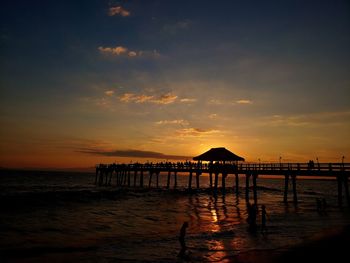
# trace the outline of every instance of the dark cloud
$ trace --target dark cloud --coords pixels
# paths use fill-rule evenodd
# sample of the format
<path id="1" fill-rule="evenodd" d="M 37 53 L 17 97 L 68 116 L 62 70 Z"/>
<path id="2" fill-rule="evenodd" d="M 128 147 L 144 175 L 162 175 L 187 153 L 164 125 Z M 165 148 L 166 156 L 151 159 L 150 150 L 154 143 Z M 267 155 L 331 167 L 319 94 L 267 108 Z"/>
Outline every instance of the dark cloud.
<path id="1" fill-rule="evenodd" d="M 99 155 L 111 157 L 125 157 L 146 158 L 163 159 L 180 160 L 192 159 L 192 157 L 184 156 L 173 155 L 169 155 L 157 152 L 150 151 L 132 150 L 115 150 L 111 151 L 94 149 L 85 148 L 77 151 L 78 152 L 89 154 Z"/>

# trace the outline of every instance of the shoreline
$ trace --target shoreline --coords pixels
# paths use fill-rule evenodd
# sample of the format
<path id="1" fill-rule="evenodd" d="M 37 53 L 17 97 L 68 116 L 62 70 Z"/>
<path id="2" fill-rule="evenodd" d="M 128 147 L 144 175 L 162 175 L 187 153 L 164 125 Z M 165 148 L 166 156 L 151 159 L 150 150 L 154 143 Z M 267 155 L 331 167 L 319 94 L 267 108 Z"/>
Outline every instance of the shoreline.
<path id="1" fill-rule="evenodd" d="M 297 245 L 289 247 L 284 247 L 268 250 L 252 250 L 247 252 L 243 252 L 233 257 L 228 258 L 229 262 L 242 263 L 251 263 L 255 262 L 264 263 L 295 263 L 295 262 L 308 260 L 312 262 L 341 262 L 339 260 L 346 261 L 346 258 L 349 257 L 348 249 L 350 242 L 350 225 L 335 229 L 331 229 L 325 232 L 319 233 Z"/>

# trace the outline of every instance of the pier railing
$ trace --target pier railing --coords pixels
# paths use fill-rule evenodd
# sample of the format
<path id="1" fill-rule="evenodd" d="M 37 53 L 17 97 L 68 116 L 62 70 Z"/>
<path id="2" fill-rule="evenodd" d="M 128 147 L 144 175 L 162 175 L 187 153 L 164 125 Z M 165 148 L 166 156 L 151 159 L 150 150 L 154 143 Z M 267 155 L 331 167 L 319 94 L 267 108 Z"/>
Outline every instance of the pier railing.
<path id="1" fill-rule="evenodd" d="M 307 163 L 250 163 L 228 164 L 216 164 L 189 162 L 179 163 L 166 162 L 164 163 L 142 163 L 120 164 L 112 163 L 114 164 L 100 164 L 96 165 L 96 169 L 125 169 L 133 171 L 142 169 L 143 170 L 177 171 L 182 172 L 187 172 L 193 170 L 199 170 L 204 173 L 213 172 L 217 170 L 229 173 L 234 173 L 257 172 L 261 174 L 268 174 L 275 175 L 279 173 L 292 172 L 301 172 L 307 175 L 313 175 L 329 173 L 331 172 L 332 174 L 342 172 L 350 173 L 350 163 L 317 163 L 313 164 Z"/>

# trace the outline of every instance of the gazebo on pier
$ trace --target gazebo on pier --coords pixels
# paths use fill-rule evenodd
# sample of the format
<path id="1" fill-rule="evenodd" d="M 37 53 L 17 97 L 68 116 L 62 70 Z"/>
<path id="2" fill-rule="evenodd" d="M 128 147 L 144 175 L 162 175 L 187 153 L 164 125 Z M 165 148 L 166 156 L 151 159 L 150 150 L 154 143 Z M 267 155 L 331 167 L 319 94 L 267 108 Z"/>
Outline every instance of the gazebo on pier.
<path id="1" fill-rule="evenodd" d="M 218 179 L 219 173 L 222 173 L 222 188 L 225 189 L 225 180 L 230 170 L 231 172 L 237 168 L 238 161 L 244 161 L 244 158 L 237 155 L 223 147 L 216 148 L 212 148 L 206 152 L 200 155 L 193 158 L 193 160 L 199 161 L 210 161 L 209 167 L 210 185 L 211 189 L 213 185 L 212 175 L 215 174 L 215 182 L 214 189 L 216 190 L 218 186 Z M 227 167 L 225 162 L 235 162 L 236 168 L 232 167 Z M 238 192 L 238 174 L 236 174 L 236 186 Z M 212 164 L 215 162 L 222 162 L 222 165 L 218 164 Z M 191 182 L 191 177 L 190 180 Z M 198 178 L 198 174 L 197 177 Z"/>
<path id="2" fill-rule="evenodd" d="M 236 162 L 240 161 L 244 161 L 245 159 L 235 154 L 223 147 L 218 147 L 220 148 L 212 148 L 206 152 L 200 155 L 193 158 L 193 160 L 202 161 L 208 161 L 212 162 L 216 161 L 220 161 L 224 162 L 229 161 L 236 161 Z"/>

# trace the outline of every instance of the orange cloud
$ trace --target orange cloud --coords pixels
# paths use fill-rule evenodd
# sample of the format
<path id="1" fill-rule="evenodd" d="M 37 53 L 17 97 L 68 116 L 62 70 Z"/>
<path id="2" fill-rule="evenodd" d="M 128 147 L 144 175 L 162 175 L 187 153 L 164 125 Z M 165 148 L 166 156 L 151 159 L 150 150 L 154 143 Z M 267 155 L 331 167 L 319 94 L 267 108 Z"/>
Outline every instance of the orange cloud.
<path id="1" fill-rule="evenodd" d="M 128 51 L 128 49 L 122 46 L 118 46 L 113 48 L 109 47 L 104 47 L 100 46 L 99 48 L 98 46 L 98 50 L 102 53 L 115 55 L 119 56 L 127 53 Z"/>
<path id="2" fill-rule="evenodd" d="M 190 103 L 195 102 L 198 100 L 194 98 L 183 98 L 179 101 L 185 103 Z"/>
<path id="3" fill-rule="evenodd" d="M 107 90 L 109 91 L 105 91 L 104 94 L 108 96 L 113 96 L 114 95 L 114 91 L 112 90 Z"/>
<path id="4" fill-rule="evenodd" d="M 130 12 L 122 7 L 120 6 L 116 6 L 114 7 L 110 7 L 108 13 L 109 16 L 112 16 L 119 15 L 123 17 L 125 17 L 130 16 Z"/>
<path id="5" fill-rule="evenodd" d="M 239 104 L 250 104 L 254 103 L 250 100 L 246 99 L 239 99 L 241 100 L 237 100 L 236 103 Z"/>
<path id="6" fill-rule="evenodd" d="M 177 130 L 176 133 L 178 136 L 183 137 L 201 137 L 210 135 L 220 133 L 220 131 L 218 130 L 212 129 L 208 129 L 190 128 L 184 128 L 186 129 Z"/>
<path id="7" fill-rule="evenodd" d="M 174 100 L 176 100 L 178 96 L 174 95 L 170 93 L 166 93 L 168 94 L 161 95 L 159 98 L 152 100 L 153 103 L 160 104 L 170 104 L 174 102 L 176 101 Z"/>
<path id="8" fill-rule="evenodd" d="M 126 103 L 135 101 L 136 99 L 135 100 L 136 95 L 133 93 L 126 93 L 122 95 L 119 98 L 119 99 L 121 102 L 125 102 Z"/>
<path id="9" fill-rule="evenodd" d="M 157 125 L 161 125 L 174 124 L 187 125 L 189 124 L 188 121 L 181 119 L 177 120 L 163 120 L 156 122 Z"/>
<path id="10" fill-rule="evenodd" d="M 132 102 L 137 103 L 143 103 L 147 102 L 157 104 L 169 104 L 174 103 L 177 98 L 177 96 L 170 93 L 165 94 L 158 97 L 151 95 L 140 94 L 140 95 L 133 93 L 125 93 L 118 98 L 122 102 L 128 103 Z"/>
<path id="11" fill-rule="evenodd" d="M 149 51 L 141 51 L 131 50 L 126 47 L 122 46 L 110 47 L 105 47 L 101 46 L 97 48 L 102 54 L 116 56 L 121 56 L 133 58 L 136 57 L 150 58 L 154 58 L 155 59 L 160 57 L 161 56 L 159 52 L 157 50 Z"/>

